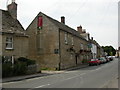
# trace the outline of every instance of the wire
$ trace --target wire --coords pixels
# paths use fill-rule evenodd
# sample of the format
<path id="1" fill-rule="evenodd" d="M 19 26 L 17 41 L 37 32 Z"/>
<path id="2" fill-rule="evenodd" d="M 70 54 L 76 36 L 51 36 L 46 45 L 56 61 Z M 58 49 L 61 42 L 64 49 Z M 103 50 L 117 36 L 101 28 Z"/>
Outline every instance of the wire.
<path id="1" fill-rule="evenodd" d="M 70 16 L 68 20 L 70 21 L 72 18 L 73 17 L 77 14 L 78 14 L 79 11 L 84 7 L 85 7 L 86 4 L 88 0 L 85 0 L 81 6 Z"/>

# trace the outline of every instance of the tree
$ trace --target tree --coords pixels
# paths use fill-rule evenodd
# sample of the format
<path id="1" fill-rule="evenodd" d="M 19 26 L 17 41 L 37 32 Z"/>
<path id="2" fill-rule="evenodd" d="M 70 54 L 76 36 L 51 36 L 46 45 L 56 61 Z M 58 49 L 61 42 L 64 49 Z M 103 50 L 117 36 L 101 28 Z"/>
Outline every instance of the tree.
<path id="1" fill-rule="evenodd" d="M 105 53 L 106 51 L 108 54 L 108 56 L 114 56 L 116 54 L 116 50 L 111 46 L 102 46 L 102 47 Z"/>

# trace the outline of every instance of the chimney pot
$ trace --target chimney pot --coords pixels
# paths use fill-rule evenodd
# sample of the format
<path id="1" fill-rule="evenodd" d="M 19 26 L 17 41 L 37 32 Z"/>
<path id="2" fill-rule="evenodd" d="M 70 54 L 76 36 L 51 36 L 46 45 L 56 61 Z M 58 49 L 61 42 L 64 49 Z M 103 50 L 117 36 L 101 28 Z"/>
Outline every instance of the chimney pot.
<path id="1" fill-rule="evenodd" d="M 65 17 L 63 15 L 61 18 L 61 23 L 65 24 Z"/>
<path id="2" fill-rule="evenodd" d="M 12 0 L 12 2 L 15 2 L 15 0 Z"/>
<path id="3" fill-rule="evenodd" d="M 91 40 L 93 40 L 93 37 L 91 37 Z"/>
<path id="4" fill-rule="evenodd" d="M 82 31 L 82 26 L 81 25 L 77 27 L 77 30 L 81 35 Z"/>

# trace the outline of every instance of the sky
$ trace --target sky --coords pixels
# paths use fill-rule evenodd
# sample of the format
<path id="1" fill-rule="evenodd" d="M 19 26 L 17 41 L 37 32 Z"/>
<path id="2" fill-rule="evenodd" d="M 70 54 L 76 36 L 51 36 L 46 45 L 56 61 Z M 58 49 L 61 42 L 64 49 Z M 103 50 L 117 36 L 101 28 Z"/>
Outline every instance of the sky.
<path id="1" fill-rule="evenodd" d="M 82 28 L 87 30 L 85 31 L 90 33 L 90 37 L 94 37 L 92 38 L 97 41 L 101 46 L 113 46 L 116 50 L 118 46 L 118 1 L 120 0 L 15 0 L 15 1 L 18 5 L 18 19 L 26 30 L 28 26 L 39 12 L 42 12 L 47 15 L 59 21 L 61 16 L 65 16 L 65 24 L 76 30 L 78 26 L 82 25 L 80 26 L 84 27 Z M 6 6 L 11 3 L 12 0 L 0 0 L 0 9 L 6 10 L 7 9 Z"/>

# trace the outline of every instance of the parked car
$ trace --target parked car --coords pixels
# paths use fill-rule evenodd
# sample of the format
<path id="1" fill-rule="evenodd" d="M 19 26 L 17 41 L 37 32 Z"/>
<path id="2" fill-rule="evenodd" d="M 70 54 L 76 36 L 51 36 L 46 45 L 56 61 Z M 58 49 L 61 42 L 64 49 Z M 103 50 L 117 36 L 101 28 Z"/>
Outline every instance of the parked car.
<path id="1" fill-rule="evenodd" d="M 108 56 L 109 60 L 112 61 L 113 61 L 113 57 L 112 56 Z"/>
<path id="2" fill-rule="evenodd" d="M 108 56 L 105 57 L 107 62 L 110 62 L 110 58 L 109 60 Z"/>
<path id="3" fill-rule="evenodd" d="M 99 59 L 101 62 L 101 64 L 106 63 L 108 61 L 104 58 L 106 57 L 100 57 Z"/>
<path id="4" fill-rule="evenodd" d="M 89 66 L 94 65 L 100 65 L 100 60 L 96 59 L 92 59 L 88 62 L 89 64 Z"/>

